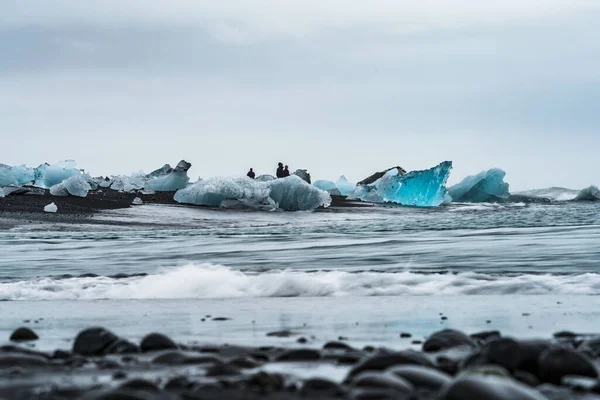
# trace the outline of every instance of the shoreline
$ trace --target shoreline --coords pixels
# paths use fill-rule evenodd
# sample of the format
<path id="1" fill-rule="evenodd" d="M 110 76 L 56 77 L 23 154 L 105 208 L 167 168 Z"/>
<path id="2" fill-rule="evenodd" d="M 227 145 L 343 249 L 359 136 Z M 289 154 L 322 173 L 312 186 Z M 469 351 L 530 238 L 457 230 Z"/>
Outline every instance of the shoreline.
<path id="1" fill-rule="evenodd" d="M 111 329 L 95 326 L 81 330 L 69 345 L 49 351 L 36 350 L 38 335 L 27 320 L 10 334 L 10 344 L 0 347 L 0 397 L 8 399 L 106 399 L 150 400 L 155 399 L 342 399 L 459 400 L 484 399 L 505 400 L 596 399 L 598 370 L 593 360 L 598 354 L 598 337 L 561 331 L 546 339 L 520 339 L 503 336 L 501 332 L 492 330 L 469 334 L 453 329 L 433 331 L 425 340 L 413 341 L 417 349 L 396 350 L 374 346 L 354 347 L 342 337 L 318 347 L 307 345 L 308 339 L 304 336 L 296 338 L 297 346 L 248 346 L 232 344 L 201 344 L 197 341 L 182 343 L 159 332 L 149 332 L 139 341 L 131 341 L 118 335 Z M 287 330 L 268 332 L 269 337 L 289 337 L 292 333 Z M 226 323 L 227 319 L 207 315 L 205 319 L 215 324 Z"/>

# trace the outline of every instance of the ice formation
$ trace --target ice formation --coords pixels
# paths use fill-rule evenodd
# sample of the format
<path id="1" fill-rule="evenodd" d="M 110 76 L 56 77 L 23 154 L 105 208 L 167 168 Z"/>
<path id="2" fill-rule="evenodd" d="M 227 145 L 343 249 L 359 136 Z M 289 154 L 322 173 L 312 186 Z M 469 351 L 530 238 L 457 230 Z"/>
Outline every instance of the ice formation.
<path id="1" fill-rule="evenodd" d="M 66 196 L 71 195 L 81 197 L 86 197 L 89 191 L 93 189 L 89 182 L 93 179 L 87 174 L 78 174 L 80 175 L 75 175 L 65 180 L 60 183 L 55 185 L 50 188 L 50 193 L 54 196 Z"/>
<path id="2" fill-rule="evenodd" d="M 36 168 L 34 173 L 35 177 L 35 186 L 41 187 L 47 189 L 73 176 L 81 173 L 76 163 L 72 160 L 67 160 L 53 165 L 43 164 Z"/>
<path id="3" fill-rule="evenodd" d="M 575 198 L 576 201 L 595 201 L 600 200 L 600 191 L 598 187 L 596 186 L 591 186 L 589 187 L 584 189 L 579 192 Z"/>
<path id="4" fill-rule="evenodd" d="M 121 175 L 112 177 L 110 185 L 110 188 L 117 191 L 126 192 L 130 192 L 136 190 L 142 190 L 146 184 L 146 180 L 145 176 L 142 171 L 128 176 Z M 101 185 L 99 186 L 106 187 Z"/>
<path id="5" fill-rule="evenodd" d="M 268 174 L 263 174 L 265 175 L 261 175 L 255 178 L 256 181 L 263 182 L 269 181 L 277 179 L 276 177 Z"/>
<path id="6" fill-rule="evenodd" d="M 133 205 L 143 205 L 143 201 L 139 197 L 135 197 L 132 202 Z"/>
<path id="7" fill-rule="evenodd" d="M 174 191 L 185 188 L 189 182 L 189 178 L 187 172 L 192 165 L 182 160 L 175 169 L 171 169 L 168 164 L 148 175 L 147 177 L 152 178 L 146 183 L 145 188 L 155 191 Z M 162 175 L 159 174 L 164 171 Z"/>
<path id="8" fill-rule="evenodd" d="M 4 164 L 0 164 L 0 187 L 10 186 L 13 185 L 17 185 L 17 181 L 13 173 L 12 167 Z"/>
<path id="9" fill-rule="evenodd" d="M 290 177 L 262 182 L 245 177 L 241 178 L 224 178 L 218 177 L 202 180 L 176 192 L 174 199 L 180 203 L 192 204 L 213 207 L 220 207 L 234 204 L 229 200 L 236 200 L 235 204 L 242 204 L 248 207 L 264 209 L 274 209 L 278 208 L 289 211 L 308 210 L 313 210 L 321 206 L 330 206 L 331 198 L 329 194 L 305 182 L 297 176 Z"/>
<path id="10" fill-rule="evenodd" d="M 48 213 L 56 213 L 58 209 L 54 202 L 52 202 L 44 207 L 44 211 Z"/>
<path id="11" fill-rule="evenodd" d="M 309 175 L 307 170 L 305 169 L 298 169 L 292 174 L 299 177 L 306 182 L 310 183 Z"/>
<path id="12" fill-rule="evenodd" d="M 494 168 L 489 170 L 480 172 L 476 175 L 467 177 L 460 183 L 449 188 L 448 191 L 454 202 L 499 202 L 507 200 L 510 196 L 508 183 L 504 182 L 504 178 L 506 174 L 502 169 Z"/>
<path id="13" fill-rule="evenodd" d="M 341 195 L 340 191 L 334 182 L 323 180 L 319 180 L 315 182 L 314 181 L 313 185 L 318 188 L 325 191 L 329 192 L 332 195 Z"/>
<path id="14" fill-rule="evenodd" d="M 335 184 L 337 188 L 343 196 L 347 196 L 355 190 L 356 186 L 356 185 L 349 182 L 346 177 L 342 175 L 335 183 Z"/>
<path id="15" fill-rule="evenodd" d="M 358 185 L 354 191 L 349 197 L 374 202 L 391 202 L 403 205 L 426 207 L 433 207 L 438 206 L 444 202 L 446 195 L 446 183 L 452 168 L 452 161 L 445 161 L 430 169 L 422 171 L 412 171 L 404 175 L 400 174 L 399 170 L 395 169 L 391 169 L 373 183 L 368 185 Z"/>
<path id="16" fill-rule="evenodd" d="M 581 191 L 558 187 L 551 187 L 551 188 L 522 191 L 514 194 L 524 196 L 530 197 L 547 199 L 557 201 L 567 201 L 574 200 Z"/>
<path id="17" fill-rule="evenodd" d="M 13 185 L 17 186 L 28 185 L 33 184 L 35 180 L 35 171 L 33 168 L 29 168 L 24 165 L 16 166 L 11 166 L 3 164 L 0 164 L 0 187 L 10 186 Z"/>

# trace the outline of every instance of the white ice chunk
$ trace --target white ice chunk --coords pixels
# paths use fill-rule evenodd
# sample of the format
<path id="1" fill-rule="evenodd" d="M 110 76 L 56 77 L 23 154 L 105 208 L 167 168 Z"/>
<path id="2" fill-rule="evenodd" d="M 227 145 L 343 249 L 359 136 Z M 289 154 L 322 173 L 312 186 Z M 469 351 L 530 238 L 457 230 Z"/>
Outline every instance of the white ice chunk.
<path id="1" fill-rule="evenodd" d="M 135 197 L 132 202 L 133 205 L 142 205 L 143 203 L 142 199 L 138 197 Z"/>
<path id="2" fill-rule="evenodd" d="M 504 182 L 505 172 L 497 167 L 489 170 L 480 172 L 476 175 L 467 177 L 460 183 L 449 188 L 448 191 L 454 202 L 496 202 L 508 199 L 510 196 L 508 183 Z"/>
<path id="3" fill-rule="evenodd" d="M 44 207 L 44 211 L 48 213 L 56 213 L 58 209 L 54 202 L 52 202 Z"/>
<path id="4" fill-rule="evenodd" d="M 130 192 L 136 190 L 142 190 L 146 184 L 145 175 L 143 172 L 139 172 L 133 174 L 129 176 L 114 176 L 111 184 L 110 188 L 117 191 L 126 192 Z"/>
<path id="5" fill-rule="evenodd" d="M 0 187 L 3 187 L 13 185 L 18 185 L 18 183 L 11 166 L 3 164 L 0 164 Z"/>
<path id="6" fill-rule="evenodd" d="M 202 180 L 184 189 L 178 190 L 173 199 L 180 203 L 201 205 L 218 208 L 232 203 L 224 200 L 237 200 L 237 204 L 241 203 L 245 206 L 260 209 L 272 209 L 279 208 L 290 211 L 305 210 L 313 210 L 321 206 L 330 206 L 331 198 L 329 194 L 307 183 L 296 175 L 285 178 L 262 182 L 245 177 L 241 178 L 223 178 L 219 177 Z"/>
<path id="7" fill-rule="evenodd" d="M 50 165 L 44 164 L 35 169 L 34 173 L 35 177 L 35 185 L 44 188 L 49 188 L 64 181 L 72 176 L 77 175 L 81 173 L 76 163 L 72 160 L 67 160 L 54 165 Z"/>
<path id="8" fill-rule="evenodd" d="M 269 181 L 277 179 L 276 177 L 268 174 L 263 174 L 265 175 L 261 175 L 255 178 L 256 181 L 263 182 Z"/>
<path id="9" fill-rule="evenodd" d="M 305 169 L 298 169 L 292 174 L 299 177 L 306 182 L 310 183 L 310 178 L 307 170 Z"/>
<path id="10" fill-rule="evenodd" d="M 89 182 L 92 178 L 87 174 L 80 174 L 71 177 L 58 184 L 51 187 L 50 189 L 50 193 L 55 196 L 66 196 L 71 195 L 81 197 L 86 197 L 88 193 L 92 188 Z"/>
<path id="11" fill-rule="evenodd" d="M 186 172 L 181 171 L 181 172 L 174 171 L 166 175 L 151 179 L 146 183 L 145 188 L 155 191 L 174 191 L 185 188 L 189 182 L 189 178 Z"/>

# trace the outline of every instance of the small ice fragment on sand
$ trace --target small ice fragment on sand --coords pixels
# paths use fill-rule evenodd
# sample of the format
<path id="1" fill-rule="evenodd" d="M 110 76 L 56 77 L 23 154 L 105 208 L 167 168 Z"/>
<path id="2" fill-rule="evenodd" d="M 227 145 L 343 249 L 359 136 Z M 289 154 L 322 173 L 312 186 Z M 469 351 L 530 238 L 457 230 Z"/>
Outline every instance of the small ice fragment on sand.
<path id="1" fill-rule="evenodd" d="M 133 205 L 142 205 L 143 203 L 142 199 L 138 198 L 140 197 L 135 197 L 132 202 Z"/>
<path id="2" fill-rule="evenodd" d="M 54 202 L 52 202 L 44 207 L 44 211 L 48 213 L 56 213 L 58 209 Z"/>

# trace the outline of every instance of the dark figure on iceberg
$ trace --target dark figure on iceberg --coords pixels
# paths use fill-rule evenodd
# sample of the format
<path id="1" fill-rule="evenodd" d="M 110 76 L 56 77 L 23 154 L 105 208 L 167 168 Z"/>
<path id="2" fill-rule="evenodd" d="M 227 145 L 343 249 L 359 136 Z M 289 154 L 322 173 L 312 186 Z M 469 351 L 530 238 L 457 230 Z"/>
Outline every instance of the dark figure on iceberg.
<path id="1" fill-rule="evenodd" d="M 279 178 L 283 178 L 284 176 L 284 170 L 282 162 L 278 163 L 278 167 L 276 173 L 276 177 Z"/>
<path id="2" fill-rule="evenodd" d="M 248 177 L 252 179 L 255 179 L 255 174 L 253 170 L 253 168 L 250 168 L 249 172 L 247 174 Z"/>
<path id="3" fill-rule="evenodd" d="M 286 165 L 284 170 L 283 173 L 283 177 L 289 177 L 290 175 L 289 167 Z"/>

